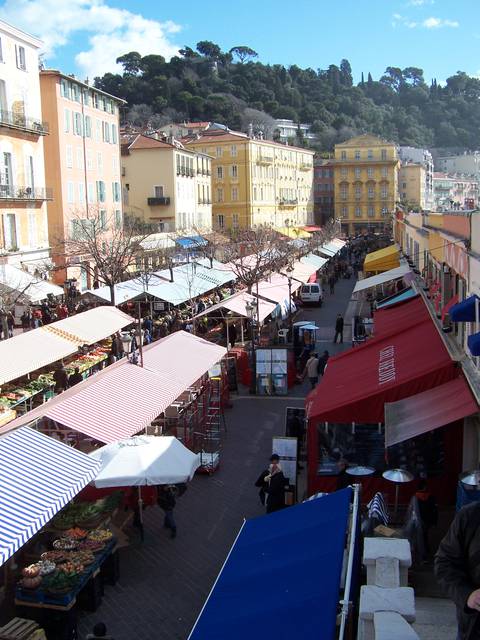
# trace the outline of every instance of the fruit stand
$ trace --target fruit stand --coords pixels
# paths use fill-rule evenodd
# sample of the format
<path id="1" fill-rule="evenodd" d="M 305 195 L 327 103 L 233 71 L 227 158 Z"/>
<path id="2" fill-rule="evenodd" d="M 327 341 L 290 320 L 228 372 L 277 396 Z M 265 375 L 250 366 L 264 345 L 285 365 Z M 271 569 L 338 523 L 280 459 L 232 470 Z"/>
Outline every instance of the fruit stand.
<path id="1" fill-rule="evenodd" d="M 23 414 L 44 403 L 52 397 L 54 393 L 53 371 L 45 371 L 34 378 L 32 375 L 8 383 L 2 386 L 0 392 L 0 426 L 14 419 L 18 413 Z M 98 369 L 102 368 L 106 365 L 110 349 L 109 345 L 105 343 L 84 354 L 75 354 L 65 362 L 65 367 L 69 375 L 73 374 L 75 368 L 79 368 L 80 373 L 86 378 Z"/>
<path id="2" fill-rule="evenodd" d="M 68 504 L 34 539 L 24 553 L 24 559 L 29 563 L 21 569 L 15 592 L 14 603 L 20 615 L 37 621 L 45 629 L 48 640 L 60 638 L 75 638 L 77 606 L 94 612 L 99 605 L 103 594 L 103 580 L 114 584 L 118 576 L 118 565 L 117 540 L 107 525 L 122 499 L 122 492 L 116 492 L 92 503 L 84 502 Z"/>

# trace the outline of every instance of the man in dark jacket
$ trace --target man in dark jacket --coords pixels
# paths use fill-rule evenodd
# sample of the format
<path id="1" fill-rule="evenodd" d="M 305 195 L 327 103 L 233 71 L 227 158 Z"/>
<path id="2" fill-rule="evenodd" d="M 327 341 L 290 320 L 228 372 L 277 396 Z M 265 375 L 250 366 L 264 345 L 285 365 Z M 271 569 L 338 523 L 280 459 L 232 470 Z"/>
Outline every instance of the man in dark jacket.
<path id="1" fill-rule="evenodd" d="M 322 355 L 319 359 L 318 365 L 318 369 L 319 375 L 323 376 L 324 374 L 325 369 L 327 365 L 329 357 L 329 351 L 325 350 Z"/>
<path id="2" fill-rule="evenodd" d="M 260 488 L 259 496 L 262 502 L 266 507 L 266 513 L 271 513 L 285 507 L 285 487 L 287 482 L 279 463 L 279 455 L 273 454 L 270 458 L 270 466 L 262 472 L 254 485 Z"/>
<path id="3" fill-rule="evenodd" d="M 335 334 L 334 341 L 332 341 L 336 344 L 338 336 L 340 339 L 340 343 L 343 343 L 343 338 L 344 320 L 342 315 L 338 314 L 336 319 L 335 328 Z"/>
<path id="4" fill-rule="evenodd" d="M 54 386 L 55 393 L 60 393 L 68 388 L 68 383 L 69 377 L 64 365 L 63 360 L 53 372 L 53 379 L 55 383 L 55 388 Z"/>
<path id="5" fill-rule="evenodd" d="M 77 366 L 74 370 L 74 373 L 69 376 L 68 383 L 69 387 L 71 387 L 83 381 L 83 377 L 81 373 L 80 374 L 79 369 Z"/>
<path id="6" fill-rule="evenodd" d="M 480 622 L 479 618 L 480 606 L 480 503 L 472 503 L 458 512 L 446 535 L 440 544 L 436 555 L 434 567 L 437 580 L 449 596 L 456 603 L 458 626 L 458 640 L 480 640 Z"/>
<path id="7" fill-rule="evenodd" d="M 157 502 L 158 502 L 159 507 L 165 512 L 164 527 L 171 530 L 171 538 L 175 538 L 177 533 L 177 527 L 174 518 L 173 511 L 176 505 L 175 492 L 175 488 L 168 485 L 163 485 L 159 487 Z"/>

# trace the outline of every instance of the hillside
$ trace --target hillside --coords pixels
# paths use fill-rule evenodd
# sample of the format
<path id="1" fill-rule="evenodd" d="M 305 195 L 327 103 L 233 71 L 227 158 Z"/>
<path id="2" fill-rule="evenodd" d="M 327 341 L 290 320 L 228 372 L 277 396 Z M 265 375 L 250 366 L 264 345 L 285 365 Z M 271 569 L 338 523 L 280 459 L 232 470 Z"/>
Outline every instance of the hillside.
<path id="1" fill-rule="evenodd" d="M 384 75 L 375 81 L 368 72 L 358 85 L 353 85 L 351 65 L 347 60 L 342 60 L 339 66 L 331 65 L 326 69 L 302 69 L 297 66 L 267 65 L 258 62 L 256 52 L 242 45 L 224 53 L 215 43 L 204 41 L 197 44 L 196 50 L 186 47 L 168 62 L 160 55 L 141 56 L 135 52 L 128 53 L 116 60 L 123 65 L 123 74 L 107 74 L 94 80 L 97 87 L 128 100 L 129 109 L 124 115 L 125 119 L 140 126 L 165 124 L 172 121 L 193 120 L 222 122 L 235 129 L 247 130 L 249 122 L 270 137 L 274 136 L 274 118 L 288 118 L 298 122 L 313 123 L 313 130 L 318 136 L 318 150 L 329 151 L 335 143 L 359 133 L 372 133 L 405 145 L 432 147 L 480 148 L 480 81 L 460 71 L 447 79 L 443 87 L 434 80 L 429 87 L 425 82 L 422 69 L 387 67 Z"/>

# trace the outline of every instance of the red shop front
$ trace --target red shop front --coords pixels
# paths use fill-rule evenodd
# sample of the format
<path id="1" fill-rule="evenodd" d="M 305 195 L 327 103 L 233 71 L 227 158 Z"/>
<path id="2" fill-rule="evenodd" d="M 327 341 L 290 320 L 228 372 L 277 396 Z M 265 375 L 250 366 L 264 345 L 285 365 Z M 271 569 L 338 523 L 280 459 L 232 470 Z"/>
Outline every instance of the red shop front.
<path id="1" fill-rule="evenodd" d="M 385 449 L 385 405 L 412 397 L 458 378 L 462 370 L 451 359 L 421 297 L 378 312 L 374 316 L 376 336 L 364 344 L 330 359 L 322 381 L 307 398 L 308 436 L 308 489 L 310 494 L 320 491 L 331 491 L 336 488 L 339 468 L 338 461 L 343 458 L 351 465 L 360 465 L 374 467 L 377 473 L 363 480 L 363 499 L 368 501 L 375 491 L 392 492 L 393 487 L 380 476 L 383 470 L 400 466 L 407 468 L 418 476 L 427 476 L 432 489 L 441 488 L 440 502 L 454 501 L 456 483 L 461 466 L 462 444 L 462 423 L 458 421 L 424 432 Z M 403 500 L 408 501 L 415 489 L 405 484 Z M 452 417 L 461 418 L 472 411 Z"/>

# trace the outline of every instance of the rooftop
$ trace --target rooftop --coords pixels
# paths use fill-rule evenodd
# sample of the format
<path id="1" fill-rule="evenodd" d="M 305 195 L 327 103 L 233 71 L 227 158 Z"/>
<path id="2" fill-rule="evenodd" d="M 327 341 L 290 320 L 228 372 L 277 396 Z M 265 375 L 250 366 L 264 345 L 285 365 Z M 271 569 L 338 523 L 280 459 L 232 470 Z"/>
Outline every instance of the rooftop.
<path id="1" fill-rule="evenodd" d="M 60 77 L 70 81 L 72 81 L 83 87 L 108 97 L 120 103 L 125 104 L 128 102 L 123 99 L 108 93 L 92 85 L 87 82 L 83 81 L 78 78 L 73 74 L 69 75 L 55 69 L 45 69 L 40 71 L 40 76 L 47 76 L 47 75 Z"/>

